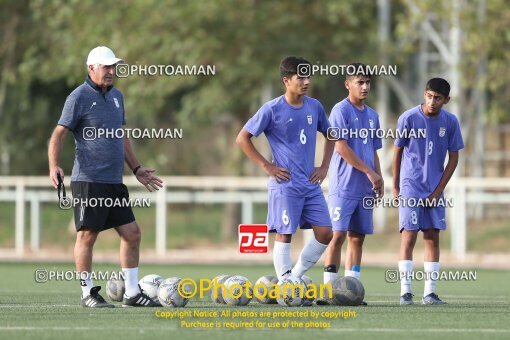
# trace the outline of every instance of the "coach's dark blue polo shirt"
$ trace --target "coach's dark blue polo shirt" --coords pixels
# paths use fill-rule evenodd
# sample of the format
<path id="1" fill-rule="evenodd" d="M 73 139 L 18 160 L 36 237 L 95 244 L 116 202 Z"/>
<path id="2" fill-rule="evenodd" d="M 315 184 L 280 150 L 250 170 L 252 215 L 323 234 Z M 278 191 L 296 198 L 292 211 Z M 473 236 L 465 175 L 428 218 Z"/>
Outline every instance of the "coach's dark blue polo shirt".
<path id="1" fill-rule="evenodd" d="M 66 127 L 73 132 L 76 146 L 76 152 L 71 181 L 77 181 L 101 183 L 122 183 L 122 179 L 124 163 L 124 151 L 122 138 L 116 138 L 122 134 L 114 132 L 125 124 L 125 117 L 123 95 L 118 89 L 112 86 L 105 93 L 87 76 L 85 83 L 76 88 L 67 98 L 58 124 Z"/>

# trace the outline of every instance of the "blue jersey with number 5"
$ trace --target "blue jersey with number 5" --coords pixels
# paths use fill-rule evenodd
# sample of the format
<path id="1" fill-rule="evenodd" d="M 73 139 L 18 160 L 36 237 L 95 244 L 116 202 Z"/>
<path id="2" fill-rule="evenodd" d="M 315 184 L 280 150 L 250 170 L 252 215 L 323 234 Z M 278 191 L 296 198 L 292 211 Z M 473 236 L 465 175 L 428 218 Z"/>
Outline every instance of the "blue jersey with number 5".
<path id="1" fill-rule="evenodd" d="M 363 110 L 357 108 L 346 98 L 334 106 L 331 112 L 329 119 L 330 123 L 334 128 L 338 128 L 339 138 L 346 140 L 348 145 L 357 156 L 366 164 L 371 168 L 375 170 L 375 152 L 382 147 L 382 142 L 375 132 L 380 128 L 378 114 L 371 108 L 365 104 Z M 366 174 L 349 164 L 336 150 L 333 154 L 329 169 L 329 181 L 330 187 L 329 194 L 336 194 L 342 197 L 350 199 L 362 199 L 369 196 L 374 196 L 373 186 Z"/>
<path id="2" fill-rule="evenodd" d="M 252 118 L 245 124 L 244 129 L 257 138 L 263 131 L 269 142 L 272 153 L 273 162 L 276 166 L 285 168 L 290 171 L 291 180 L 278 182 L 271 178 L 269 184 L 269 189 L 281 188 L 286 195 L 305 196 L 318 189 L 319 185 L 309 182 L 314 170 L 316 139 L 317 130 L 326 134 L 329 124 L 325 111 L 321 103 L 316 99 L 304 96 L 302 106 L 297 108 L 288 104 L 283 95 L 264 104 Z"/>

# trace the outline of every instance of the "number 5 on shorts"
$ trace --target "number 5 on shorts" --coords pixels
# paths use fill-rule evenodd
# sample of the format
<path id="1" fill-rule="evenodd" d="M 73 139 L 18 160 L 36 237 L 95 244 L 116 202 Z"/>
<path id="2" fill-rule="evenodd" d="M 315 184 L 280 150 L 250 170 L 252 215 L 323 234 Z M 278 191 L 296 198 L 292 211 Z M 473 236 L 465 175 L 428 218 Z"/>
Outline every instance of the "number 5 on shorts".
<path id="1" fill-rule="evenodd" d="M 330 218 L 335 222 L 340 220 L 340 214 L 341 208 L 339 207 L 335 207 L 333 211 L 333 209 L 330 209 Z"/>

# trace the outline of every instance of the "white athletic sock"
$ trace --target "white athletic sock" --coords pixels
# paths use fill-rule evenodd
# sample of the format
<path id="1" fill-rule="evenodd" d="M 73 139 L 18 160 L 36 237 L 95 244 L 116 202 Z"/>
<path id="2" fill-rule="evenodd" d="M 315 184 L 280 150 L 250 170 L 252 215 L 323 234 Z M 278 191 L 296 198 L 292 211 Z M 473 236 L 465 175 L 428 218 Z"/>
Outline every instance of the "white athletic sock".
<path id="1" fill-rule="evenodd" d="M 345 269 L 344 274 L 346 277 L 349 276 L 354 277 L 359 280 L 360 280 L 360 271 L 346 270 Z"/>
<path id="2" fill-rule="evenodd" d="M 125 289 L 126 287 L 125 295 L 128 297 L 133 297 L 140 293 L 140 290 L 138 284 L 138 267 L 134 268 L 122 268 L 123 274 L 124 272 L 125 284 Z"/>
<path id="3" fill-rule="evenodd" d="M 291 244 L 287 243 L 275 241 L 273 249 L 273 258 L 275 270 L 278 278 L 280 281 L 284 277 L 290 275 L 292 267 L 292 262 L 290 252 Z"/>
<path id="4" fill-rule="evenodd" d="M 80 272 L 80 283 L 82 291 L 82 298 L 84 298 L 90 295 L 90 291 L 93 286 L 93 283 L 90 272 Z"/>
<path id="5" fill-rule="evenodd" d="M 431 279 L 434 278 L 438 279 L 439 269 L 440 267 L 439 262 L 424 262 L 425 281 L 424 292 L 424 297 L 430 294 L 435 292 L 436 282 L 436 280 Z M 437 272 L 433 274 L 432 275 L 433 272 Z"/>
<path id="6" fill-rule="evenodd" d="M 338 275 L 338 273 L 330 272 L 324 272 L 323 278 L 324 284 L 327 284 L 332 282 Z"/>
<path id="7" fill-rule="evenodd" d="M 323 244 L 319 242 L 314 238 L 311 238 L 308 243 L 304 246 L 302 250 L 299 258 L 296 264 L 292 270 L 292 275 L 298 277 L 302 277 L 306 271 L 308 271 L 320 258 L 323 253 L 326 249 L 328 245 Z"/>
<path id="8" fill-rule="evenodd" d="M 399 272 L 399 273 L 401 280 L 401 296 L 407 293 L 411 293 L 411 287 L 413 268 L 413 261 L 411 260 L 402 260 L 398 262 Z"/>

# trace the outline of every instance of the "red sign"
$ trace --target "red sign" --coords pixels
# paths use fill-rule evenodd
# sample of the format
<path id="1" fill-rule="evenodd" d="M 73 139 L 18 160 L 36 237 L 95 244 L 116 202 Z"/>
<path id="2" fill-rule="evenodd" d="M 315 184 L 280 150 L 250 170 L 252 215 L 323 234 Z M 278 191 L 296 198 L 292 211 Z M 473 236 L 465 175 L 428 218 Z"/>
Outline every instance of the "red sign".
<path id="1" fill-rule="evenodd" d="M 240 224 L 238 229 L 239 243 L 239 253 L 268 253 L 268 226 L 264 224 Z"/>

